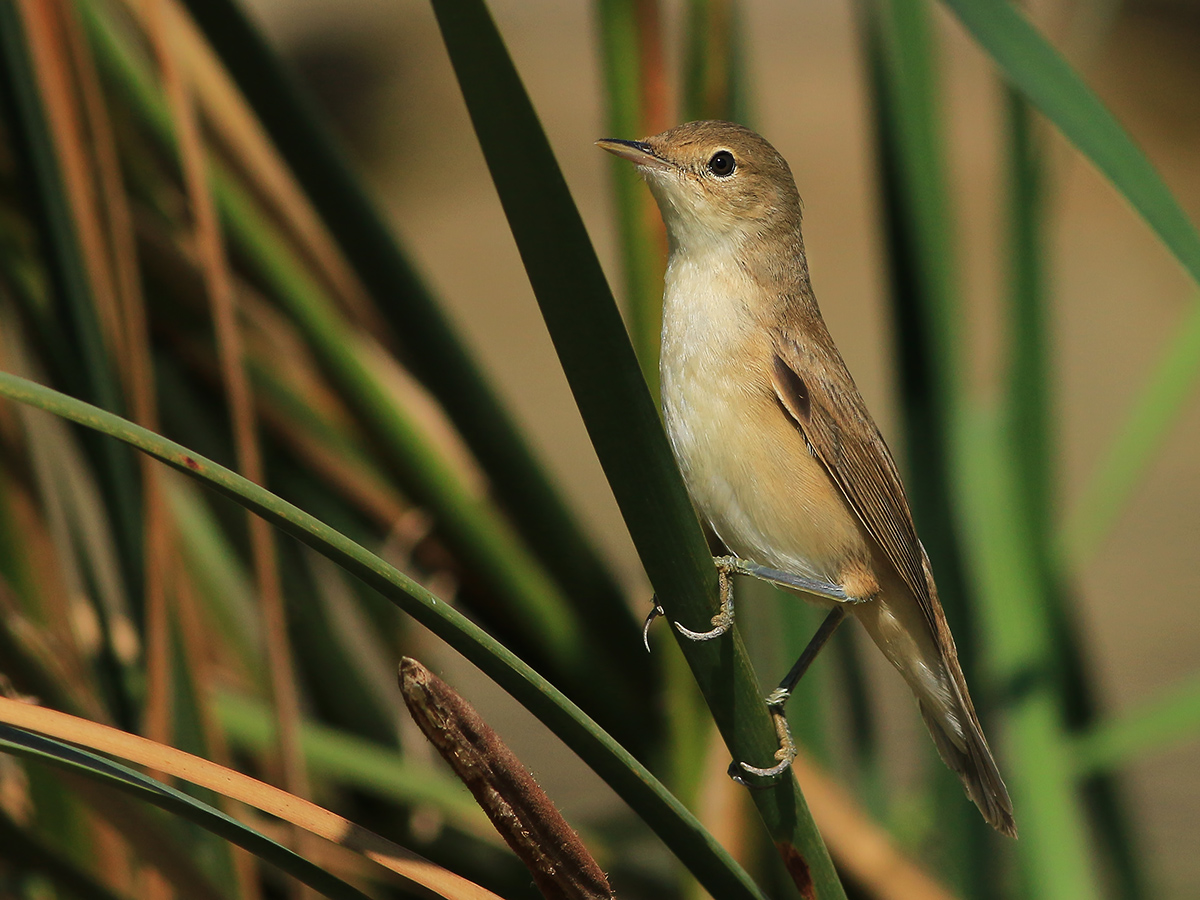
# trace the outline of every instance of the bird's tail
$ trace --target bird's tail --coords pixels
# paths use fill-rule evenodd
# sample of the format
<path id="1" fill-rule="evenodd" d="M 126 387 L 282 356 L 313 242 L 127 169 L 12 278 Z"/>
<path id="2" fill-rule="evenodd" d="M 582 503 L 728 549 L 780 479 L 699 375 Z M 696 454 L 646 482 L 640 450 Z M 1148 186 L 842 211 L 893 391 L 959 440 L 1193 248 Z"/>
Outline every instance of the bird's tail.
<path id="1" fill-rule="evenodd" d="M 915 600 L 903 590 L 851 608 L 870 635 L 905 678 L 917 698 L 922 716 L 942 759 L 960 778 L 970 799 L 976 804 L 986 821 L 1003 834 L 1015 838 L 1017 831 L 1010 799 L 977 717 L 958 658 L 954 642 L 943 616 L 926 559 L 925 565 L 937 627 L 931 629 Z"/>
<path id="2" fill-rule="evenodd" d="M 944 717 L 937 714 L 925 698 L 918 698 L 922 716 L 942 759 L 960 778 L 970 799 L 976 804 L 987 822 L 1004 835 L 1015 838 L 1017 831 L 1010 799 L 975 712 L 956 656 L 951 656 L 946 661 L 958 701 L 958 721 L 961 725 L 961 735 L 944 725 Z"/>

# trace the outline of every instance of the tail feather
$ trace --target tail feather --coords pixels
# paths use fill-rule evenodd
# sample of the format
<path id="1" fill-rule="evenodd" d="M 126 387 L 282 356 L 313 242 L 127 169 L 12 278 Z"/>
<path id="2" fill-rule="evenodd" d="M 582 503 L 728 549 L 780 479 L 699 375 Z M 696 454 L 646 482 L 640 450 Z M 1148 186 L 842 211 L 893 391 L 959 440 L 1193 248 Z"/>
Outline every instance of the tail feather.
<path id="1" fill-rule="evenodd" d="M 1017 831 L 1010 798 L 967 696 L 964 708 L 963 747 L 957 744 L 924 702 L 919 702 L 920 711 L 941 758 L 960 778 L 968 796 L 978 808 L 986 821 L 1004 835 L 1017 838 Z"/>
<path id="2" fill-rule="evenodd" d="M 1011 800 L 992 755 L 972 703 L 953 640 L 943 614 L 926 557 L 925 564 L 929 588 L 930 609 L 923 609 L 907 589 L 896 583 L 869 602 L 852 605 L 851 610 L 883 652 L 904 677 L 917 698 L 924 721 L 944 762 L 959 776 L 970 799 L 976 804 L 986 821 L 1006 836 L 1017 837 Z"/>
<path id="3" fill-rule="evenodd" d="M 1007 836 L 1017 838 L 1017 832 L 1011 800 L 989 747 L 973 705 L 952 636 L 941 609 L 928 558 L 922 547 L 924 566 L 935 614 L 936 626 L 933 630 L 940 661 L 949 681 L 951 711 L 958 729 L 947 729 L 944 719 L 934 714 L 926 699 L 918 695 L 921 713 L 942 759 L 960 778 L 970 799 L 974 802 L 988 823 Z"/>

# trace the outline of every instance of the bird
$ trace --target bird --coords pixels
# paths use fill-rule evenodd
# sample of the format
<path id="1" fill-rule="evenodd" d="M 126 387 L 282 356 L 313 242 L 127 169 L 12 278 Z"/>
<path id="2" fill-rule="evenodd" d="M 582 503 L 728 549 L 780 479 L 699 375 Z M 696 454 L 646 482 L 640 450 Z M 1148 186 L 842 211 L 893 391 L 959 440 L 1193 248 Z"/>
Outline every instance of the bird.
<path id="1" fill-rule="evenodd" d="M 763 577 L 831 610 L 826 620 L 780 687 L 767 698 L 781 739 L 777 765 L 762 769 L 741 762 L 744 771 L 764 776 L 785 773 L 796 753 L 781 709 L 799 678 L 843 617 L 854 616 L 911 689 L 940 756 L 957 775 L 987 822 L 1004 835 L 1017 836 L 1012 804 L 976 714 L 938 594 L 928 556 L 918 538 L 898 468 L 824 322 L 813 291 L 801 231 L 802 205 L 789 164 L 765 138 L 740 124 L 698 120 L 641 140 L 603 139 L 596 145 L 635 164 L 657 203 L 668 234 L 660 358 L 662 418 L 691 500 L 731 556 L 715 558 L 721 582 L 721 609 L 706 632 L 675 625 L 690 640 L 713 640 L 733 624 L 732 574 Z"/>

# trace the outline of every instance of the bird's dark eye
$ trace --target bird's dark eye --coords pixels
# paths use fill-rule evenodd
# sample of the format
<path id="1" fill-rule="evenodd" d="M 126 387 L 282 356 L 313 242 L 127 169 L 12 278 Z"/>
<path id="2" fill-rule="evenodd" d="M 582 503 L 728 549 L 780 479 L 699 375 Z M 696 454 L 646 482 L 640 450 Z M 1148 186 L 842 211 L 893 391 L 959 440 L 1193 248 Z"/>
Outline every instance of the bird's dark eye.
<path id="1" fill-rule="evenodd" d="M 723 178 L 731 176 L 736 171 L 736 162 L 732 153 L 726 150 L 720 150 L 713 155 L 708 162 L 707 167 L 713 175 Z"/>

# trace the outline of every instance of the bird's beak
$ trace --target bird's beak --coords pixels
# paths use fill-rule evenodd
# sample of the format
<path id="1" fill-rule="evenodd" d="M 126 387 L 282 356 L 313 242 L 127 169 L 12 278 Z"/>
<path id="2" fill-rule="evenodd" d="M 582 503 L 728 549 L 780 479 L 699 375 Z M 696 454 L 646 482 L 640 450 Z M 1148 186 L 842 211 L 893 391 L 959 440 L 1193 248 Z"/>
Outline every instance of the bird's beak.
<path id="1" fill-rule="evenodd" d="M 644 142 L 613 139 L 604 139 L 594 142 L 597 146 L 615 155 L 632 162 L 639 167 L 670 169 L 675 168 L 672 164 L 655 155 L 649 144 Z"/>

